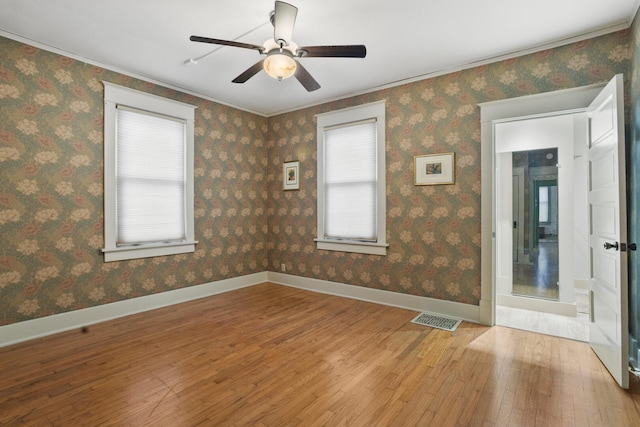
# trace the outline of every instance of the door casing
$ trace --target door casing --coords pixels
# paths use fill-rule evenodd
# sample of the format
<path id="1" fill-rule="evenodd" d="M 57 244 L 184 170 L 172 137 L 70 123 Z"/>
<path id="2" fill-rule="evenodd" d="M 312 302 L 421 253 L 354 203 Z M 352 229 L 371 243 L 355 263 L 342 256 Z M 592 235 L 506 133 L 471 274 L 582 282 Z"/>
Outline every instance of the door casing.
<path id="1" fill-rule="evenodd" d="M 479 104 L 481 112 L 481 243 L 483 248 L 492 248 L 492 250 L 483 250 L 481 254 L 481 295 L 479 309 L 479 319 L 482 324 L 495 325 L 495 310 L 496 302 L 494 265 L 496 253 L 494 223 L 495 225 L 494 198 L 493 189 L 495 188 L 494 139 L 494 121 L 518 117 L 546 116 L 563 113 L 578 112 L 584 113 L 589 105 L 605 85 L 601 84 L 582 87 Z"/>

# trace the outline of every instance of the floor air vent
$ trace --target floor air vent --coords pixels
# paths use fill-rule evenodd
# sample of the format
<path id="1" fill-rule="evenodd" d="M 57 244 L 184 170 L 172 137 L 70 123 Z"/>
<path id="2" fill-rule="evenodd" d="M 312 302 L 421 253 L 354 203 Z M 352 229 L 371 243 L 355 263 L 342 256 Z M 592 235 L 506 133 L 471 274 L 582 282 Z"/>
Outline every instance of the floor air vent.
<path id="1" fill-rule="evenodd" d="M 457 320 L 425 313 L 422 313 L 412 320 L 410 321 L 413 323 L 440 329 L 448 331 L 455 331 L 455 330 L 461 322 L 461 320 Z"/>

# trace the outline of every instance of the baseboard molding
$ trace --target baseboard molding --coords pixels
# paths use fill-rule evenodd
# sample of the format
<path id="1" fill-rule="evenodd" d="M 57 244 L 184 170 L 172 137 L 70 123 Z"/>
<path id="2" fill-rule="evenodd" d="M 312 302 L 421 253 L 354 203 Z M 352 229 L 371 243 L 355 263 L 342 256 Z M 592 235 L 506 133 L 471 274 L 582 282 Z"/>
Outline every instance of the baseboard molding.
<path id="1" fill-rule="evenodd" d="M 588 290 L 590 289 L 590 284 L 589 279 L 574 279 L 574 287 L 575 289 Z"/>
<path id="2" fill-rule="evenodd" d="M 70 330 L 113 319 L 155 309 L 210 296 L 254 285 L 268 281 L 267 271 L 253 274 L 160 293 L 73 311 L 21 322 L 0 327 L 0 347 L 7 346 L 32 339 Z"/>
<path id="3" fill-rule="evenodd" d="M 291 275 L 275 272 L 268 272 L 269 282 L 311 291 L 380 304 L 422 312 L 427 312 L 457 319 L 479 323 L 479 307 L 472 305 L 442 300 L 363 287 Z"/>
<path id="4" fill-rule="evenodd" d="M 499 305 L 514 308 L 536 311 L 549 313 L 573 317 L 577 317 L 577 308 L 575 303 L 567 303 L 534 298 L 523 297 L 508 295 L 496 294 L 496 305 Z"/>
<path id="5" fill-rule="evenodd" d="M 49 316 L 8 325 L 0 326 L 0 347 L 6 346 L 118 318 L 214 295 L 267 282 L 327 294 L 422 312 L 428 312 L 479 324 L 479 307 L 472 305 L 344 284 L 274 272 L 262 272 L 253 274 L 155 294 Z"/>

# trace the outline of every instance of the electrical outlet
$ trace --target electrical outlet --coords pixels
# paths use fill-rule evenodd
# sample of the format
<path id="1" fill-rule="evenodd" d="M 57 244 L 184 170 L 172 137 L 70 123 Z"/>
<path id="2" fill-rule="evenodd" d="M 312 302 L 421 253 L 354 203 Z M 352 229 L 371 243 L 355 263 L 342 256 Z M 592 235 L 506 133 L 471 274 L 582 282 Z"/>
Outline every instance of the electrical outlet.
<path id="1" fill-rule="evenodd" d="M 283 263 L 281 265 L 281 270 L 282 272 L 286 272 L 286 265 L 287 264 Z"/>

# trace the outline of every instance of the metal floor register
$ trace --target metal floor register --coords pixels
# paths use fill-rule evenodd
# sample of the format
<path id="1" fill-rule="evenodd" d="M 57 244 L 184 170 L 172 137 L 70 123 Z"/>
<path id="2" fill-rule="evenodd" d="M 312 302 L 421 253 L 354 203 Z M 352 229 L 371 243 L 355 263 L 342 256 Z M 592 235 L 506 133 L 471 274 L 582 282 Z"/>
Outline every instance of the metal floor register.
<path id="1" fill-rule="evenodd" d="M 410 322 L 422 325 L 440 329 L 448 331 L 455 331 L 455 330 L 461 322 L 461 320 L 452 319 L 440 316 L 433 315 L 425 313 L 421 313 Z"/>

